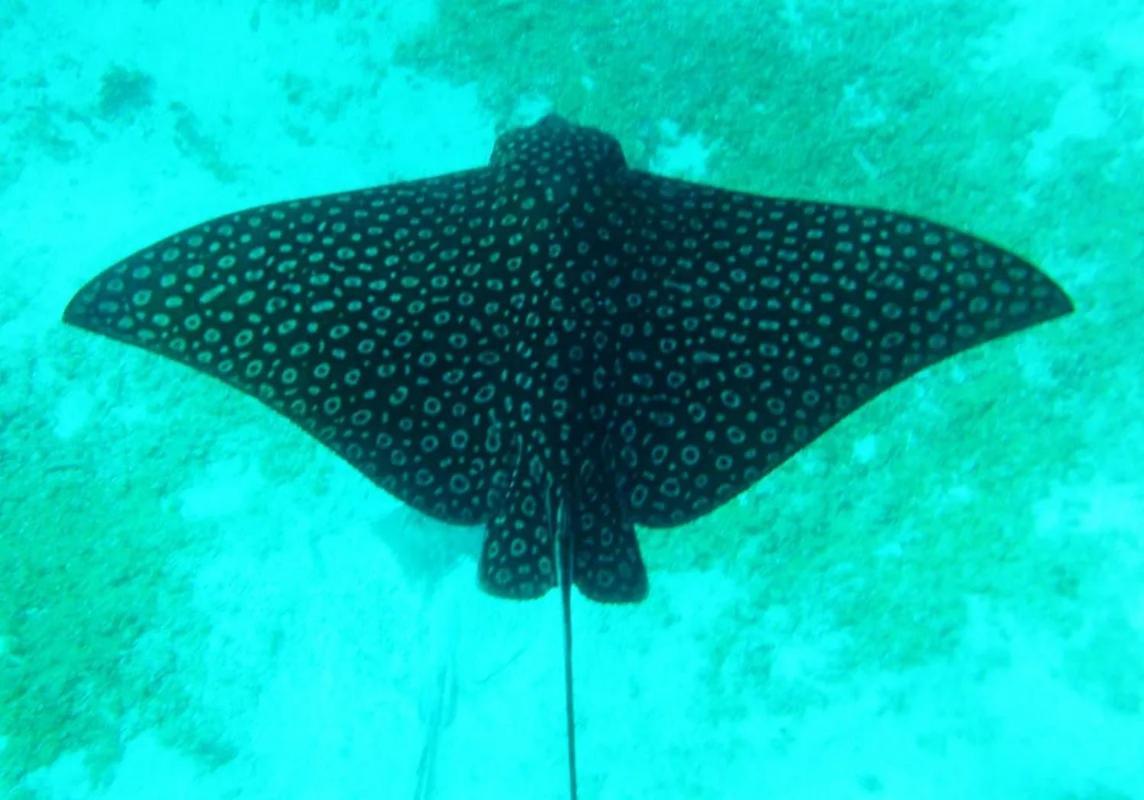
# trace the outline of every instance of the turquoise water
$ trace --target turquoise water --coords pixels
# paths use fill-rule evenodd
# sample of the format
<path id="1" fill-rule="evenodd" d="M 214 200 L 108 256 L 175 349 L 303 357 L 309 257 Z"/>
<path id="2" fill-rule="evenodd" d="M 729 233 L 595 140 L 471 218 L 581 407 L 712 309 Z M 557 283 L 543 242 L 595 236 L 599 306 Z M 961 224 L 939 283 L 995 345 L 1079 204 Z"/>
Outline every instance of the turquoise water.
<path id="1" fill-rule="evenodd" d="M 211 215 L 272 200 L 432 175 L 485 163 L 497 132 L 551 110 L 615 133 L 634 165 L 747 191 L 899 208 L 969 229 L 1027 255 L 1070 291 L 1078 313 L 954 358 L 879 397 L 731 504 L 684 529 L 640 532 L 653 588 L 647 602 L 628 608 L 575 603 L 581 798 L 1144 798 L 1144 485 L 1137 462 L 1144 447 L 1142 224 L 1144 217 L 1144 14 L 1131 4 L 840 3 L 379 3 L 296 0 L 260 3 L 7 2 L 0 12 L 0 638 L 0 792 L 16 798 L 566 798 L 559 598 L 516 604 L 482 595 L 474 578 L 481 531 L 443 526 L 407 510 L 258 403 L 176 365 L 59 324 L 61 309 L 82 282 L 126 254 Z"/>

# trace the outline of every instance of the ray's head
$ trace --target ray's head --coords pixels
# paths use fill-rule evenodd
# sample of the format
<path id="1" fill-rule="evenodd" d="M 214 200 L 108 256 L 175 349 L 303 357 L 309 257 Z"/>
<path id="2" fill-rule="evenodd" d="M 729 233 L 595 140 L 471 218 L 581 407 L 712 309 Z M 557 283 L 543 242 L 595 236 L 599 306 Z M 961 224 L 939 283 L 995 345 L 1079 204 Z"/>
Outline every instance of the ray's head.
<path id="1" fill-rule="evenodd" d="M 497 138 L 490 160 L 490 166 L 502 166 L 518 163 L 543 161 L 576 163 L 586 168 L 606 172 L 624 169 L 626 164 L 620 144 L 616 138 L 600 130 L 575 124 L 555 114 L 549 114 L 530 126 L 511 129 Z"/>

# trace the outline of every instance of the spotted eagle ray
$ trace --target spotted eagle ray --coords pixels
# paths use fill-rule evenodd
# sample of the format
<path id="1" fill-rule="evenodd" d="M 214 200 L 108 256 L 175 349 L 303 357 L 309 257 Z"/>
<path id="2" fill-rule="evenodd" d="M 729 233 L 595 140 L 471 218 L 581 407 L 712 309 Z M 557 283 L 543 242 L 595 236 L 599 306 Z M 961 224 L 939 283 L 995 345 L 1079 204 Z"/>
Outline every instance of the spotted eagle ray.
<path id="1" fill-rule="evenodd" d="M 1031 263 L 977 238 L 918 217 L 879 209 L 760 196 L 672 179 L 629 168 L 615 137 L 549 115 L 498 137 L 488 166 L 438 177 L 260 206 L 199 224 L 128 257 L 94 278 L 68 303 L 64 321 L 178 360 L 250 394 L 301 427 L 385 490 L 418 510 L 449 523 L 486 526 L 478 573 L 483 590 L 506 598 L 536 598 L 559 585 L 563 607 L 567 738 L 571 796 L 577 796 L 572 678 L 570 586 L 597 602 L 639 602 L 649 589 L 634 526 L 673 527 L 704 515 L 742 492 L 864 402 L 925 367 L 962 350 L 1072 311 L 1065 293 Z"/>

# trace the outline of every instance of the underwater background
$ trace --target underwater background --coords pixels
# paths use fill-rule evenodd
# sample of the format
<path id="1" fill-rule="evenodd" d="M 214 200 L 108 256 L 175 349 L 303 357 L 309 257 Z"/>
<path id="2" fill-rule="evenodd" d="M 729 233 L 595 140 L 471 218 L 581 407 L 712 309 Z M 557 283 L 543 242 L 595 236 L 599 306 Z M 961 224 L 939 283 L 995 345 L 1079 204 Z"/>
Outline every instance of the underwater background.
<path id="1" fill-rule="evenodd" d="M 220 0 L 0 0 L 0 795 L 23 800 L 567 797 L 559 595 L 520 604 L 483 595 L 474 577 L 481 530 L 443 526 L 403 507 L 315 442 L 253 400 L 181 366 L 60 324 L 64 304 L 87 278 L 160 237 L 223 212 L 271 201 L 432 175 L 485 164 L 497 132 L 553 111 L 617 135 L 631 165 L 744 191 L 896 208 L 969 230 L 1029 257 L 1070 292 L 1077 313 L 952 358 L 878 397 L 730 504 L 687 527 L 640 532 L 652 593 L 636 607 L 575 602 L 577 728 L 582 798 L 1144 798 L 1144 9 L 1138 2 L 739 0 L 695 2 Z"/>

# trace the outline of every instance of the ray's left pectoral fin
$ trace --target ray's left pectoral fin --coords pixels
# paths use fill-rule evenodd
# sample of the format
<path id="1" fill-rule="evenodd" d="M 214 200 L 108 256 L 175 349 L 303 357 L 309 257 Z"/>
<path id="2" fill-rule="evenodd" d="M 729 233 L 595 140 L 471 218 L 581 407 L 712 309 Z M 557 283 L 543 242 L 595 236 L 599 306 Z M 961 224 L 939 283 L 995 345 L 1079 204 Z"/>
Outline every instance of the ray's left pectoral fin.
<path id="1" fill-rule="evenodd" d="M 538 598 L 557 585 L 557 564 L 553 531 L 556 514 L 550 498 L 549 479 L 534 457 L 529 468 L 519 463 L 500 509 L 488 521 L 479 564 L 479 578 L 482 588 L 492 595 L 521 600 Z"/>

